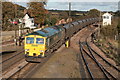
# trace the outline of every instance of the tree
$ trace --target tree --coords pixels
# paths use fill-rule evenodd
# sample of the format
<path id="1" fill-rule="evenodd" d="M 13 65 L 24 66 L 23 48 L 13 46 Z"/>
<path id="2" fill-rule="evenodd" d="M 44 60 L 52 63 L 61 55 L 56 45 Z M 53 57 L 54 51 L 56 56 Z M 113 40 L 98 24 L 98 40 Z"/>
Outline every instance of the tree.
<path id="1" fill-rule="evenodd" d="M 23 11 L 25 8 L 19 5 L 15 4 L 14 4 L 11 2 L 2 2 L 2 16 L 3 14 L 2 19 L 3 17 L 2 25 L 2 27 L 3 25 L 2 30 L 10 30 L 14 29 L 10 22 L 10 20 L 12 20 L 16 18 L 20 18 L 23 17 L 24 13 L 23 15 Z"/>
<path id="2" fill-rule="evenodd" d="M 16 14 L 17 18 L 21 18 L 25 15 L 24 14 L 25 7 L 18 5 L 14 4 L 17 6 L 17 12 L 16 10 L 17 16 Z"/>
<path id="3" fill-rule="evenodd" d="M 118 23 L 117 28 L 119 34 L 120 32 L 120 19 L 118 19 Z"/>
<path id="4" fill-rule="evenodd" d="M 88 15 L 91 17 L 99 17 L 100 15 L 100 11 L 96 9 L 90 9 L 92 10 L 88 11 Z"/>
<path id="5" fill-rule="evenodd" d="M 120 25 L 119 23 L 117 27 L 118 33 L 120 33 Z"/>
<path id="6" fill-rule="evenodd" d="M 115 12 L 115 15 L 118 19 L 117 23 L 118 21 L 117 28 L 119 34 L 120 32 L 120 11 L 119 10 Z"/>
<path id="7" fill-rule="evenodd" d="M 115 16 L 116 16 L 120 17 L 120 11 L 119 10 L 115 12 Z"/>
<path id="8" fill-rule="evenodd" d="M 10 2 L 2 2 L 2 13 L 3 17 L 2 26 L 2 30 L 4 30 L 8 29 L 8 27 L 10 24 L 11 23 L 7 20 L 15 18 L 14 15 L 15 17 L 14 4 Z"/>
<path id="9" fill-rule="evenodd" d="M 44 8 L 44 4 L 41 2 L 29 2 L 28 5 L 29 6 L 28 13 L 32 16 L 30 17 L 34 17 L 35 21 L 36 24 L 40 24 L 44 22 L 46 17 L 46 14 L 49 12 Z"/>
<path id="10" fill-rule="evenodd" d="M 65 12 L 60 12 L 60 18 L 63 19 L 67 19 L 68 17 L 68 13 L 64 11 Z"/>

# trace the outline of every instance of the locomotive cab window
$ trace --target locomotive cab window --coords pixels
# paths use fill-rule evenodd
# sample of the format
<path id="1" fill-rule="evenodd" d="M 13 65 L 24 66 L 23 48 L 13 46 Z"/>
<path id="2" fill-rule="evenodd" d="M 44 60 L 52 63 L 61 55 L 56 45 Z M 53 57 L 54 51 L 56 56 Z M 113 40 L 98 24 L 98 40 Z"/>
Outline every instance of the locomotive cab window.
<path id="1" fill-rule="evenodd" d="M 27 37 L 26 39 L 26 43 L 29 44 L 30 44 L 34 43 L 34 38 L 30 37 Z"/>
<path id="2" fill-rule="evenodd" d="M 36 44 L 44 44 L 44 39 L 42 38 L 36 38 Z"/>

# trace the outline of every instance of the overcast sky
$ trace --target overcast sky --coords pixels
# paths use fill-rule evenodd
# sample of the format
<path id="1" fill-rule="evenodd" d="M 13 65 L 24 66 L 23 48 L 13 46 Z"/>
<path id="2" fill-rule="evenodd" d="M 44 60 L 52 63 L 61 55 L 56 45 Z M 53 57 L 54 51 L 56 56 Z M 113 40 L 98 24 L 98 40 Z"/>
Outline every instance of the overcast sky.
<path id="1" fill-rule="evenodd" d="M 97 9 L 103 11 L 117 11 L 118 9 L 118 2 L 71 2 L 71 9 L 74 10 L 83 11 L 87 11 L 91 9 Z M 69 9 L 68 2 L 49 2 L 46 7 L 48 9 L 53 9 L 56 10 L 54 9 L 61 10 L 68 10 Z"/>
<path id="2" fill-rule="evenodd" d="M 119 0 L 88 0 L 90 1 L 86 0 L 48 0 L 47 5 L 45 8 L 47 9 L 60 10 L 68 10 L 68 2 L 71 2 L 72 7 L 71 5 L 72 10 L 85 11 L 87 11 L 91 9 L 97 9 L 103 11 L 117 11 L 118 9 L 118 4 Z M 25 7 L 27 7 L 27 4 L 25 4 L 31 0 L 7 0 L 10 1 L 14 2 Z M 42 0 L 38 0 L 36 1 L 40 1 Z"/>

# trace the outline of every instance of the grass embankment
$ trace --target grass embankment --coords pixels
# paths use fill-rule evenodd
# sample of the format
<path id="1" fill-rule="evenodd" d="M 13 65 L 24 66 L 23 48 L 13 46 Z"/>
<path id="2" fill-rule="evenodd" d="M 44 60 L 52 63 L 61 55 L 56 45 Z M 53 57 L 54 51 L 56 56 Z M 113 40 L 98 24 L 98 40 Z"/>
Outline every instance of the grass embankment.
<path id="1" fill-rule="evenodd" d="M 119 29 L 120 25 L 119 27 L 120 22 L 120 18 L 118 17 L 114 17 L 112 20 L 112 25 L 102 26 L 101 25 L 100 31 L 100 35 L 99 39 L 98 39 L 95 41 L 98 47 L 99 47 L 104 51 L 106 56 L 109 58 L 110 58 L 116 62 L 116 64 L 119 64 L 120 66 L 120 57 L 119 59 L 120 56 L 119 51 L 120 53 L 119 47 L 120 49 L 120 38 L 119 40 L 120 37 L 118 37 L 119 30 L 120 28 Z"/>
<path id="2" fill-rule="evenodd" d="M 110 38 L 104 39 L 106 38 L 101 38 L 101 39 L 94 41 L 97 46 L 102 50 L 104 51 L 106 56 L 109 58 L 110 58 L 115 61 L 117 65 L 120 65 L 120 61 L 118 49 L 120 48 L 117 46 L 120 45 L 120 40 L 118 45 L 118 42 L 119 41 L 113 40 L 108 39 Z"/>

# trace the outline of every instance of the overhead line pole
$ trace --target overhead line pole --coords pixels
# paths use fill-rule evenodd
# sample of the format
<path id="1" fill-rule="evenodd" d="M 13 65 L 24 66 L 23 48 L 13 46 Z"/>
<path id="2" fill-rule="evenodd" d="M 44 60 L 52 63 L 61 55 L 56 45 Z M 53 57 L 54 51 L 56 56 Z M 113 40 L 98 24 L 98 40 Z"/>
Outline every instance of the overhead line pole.
<path id="1" fill-rule="evenodd" d="M 69 13 L 68 24 L 70 22 L 71 14 L 71 2 L 69 2 Z M 68 39 L 65 44 L 66 47 L 68 48 L 70 45 L 70 39 Z"/>
<path id="2" fill-rule="evenodd" d="M 71 16 L 71 2 L 69 2 L 69 19 Z"/>

